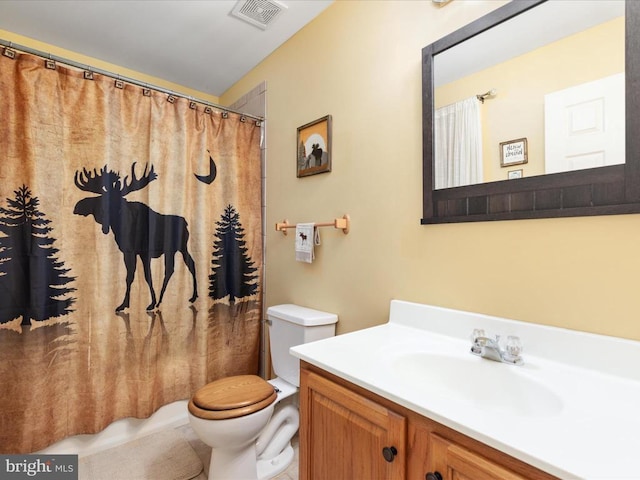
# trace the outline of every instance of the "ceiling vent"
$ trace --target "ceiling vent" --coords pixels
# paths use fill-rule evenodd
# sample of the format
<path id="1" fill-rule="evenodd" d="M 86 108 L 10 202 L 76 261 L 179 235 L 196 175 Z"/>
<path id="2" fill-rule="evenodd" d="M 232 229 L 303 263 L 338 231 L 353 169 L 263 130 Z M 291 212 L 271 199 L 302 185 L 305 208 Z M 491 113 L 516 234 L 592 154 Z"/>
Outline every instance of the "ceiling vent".
<path id="1" fill-rule="evenodd" d="M 282 3 L 276 0 L 239 0 L 231 12 L 232 15 L 251 24 L 264 30 L 288 7 Z"/>

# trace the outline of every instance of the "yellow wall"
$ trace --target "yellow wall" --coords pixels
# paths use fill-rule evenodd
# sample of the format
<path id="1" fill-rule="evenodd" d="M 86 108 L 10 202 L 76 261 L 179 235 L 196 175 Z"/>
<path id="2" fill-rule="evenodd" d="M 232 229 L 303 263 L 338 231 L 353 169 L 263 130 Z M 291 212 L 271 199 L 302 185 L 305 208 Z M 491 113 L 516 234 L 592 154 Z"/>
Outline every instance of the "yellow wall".
<path id="1" fill-rule="evenodd" d="M 624 71 L 624 18 L 621 17 L 563 39 L 530 52 L 442 86 L 436 90 L 435 104 L 438 108 L 495 88 L 498 95 L 485 101 L 481 108 L 483 127 L 483 137 L 484 181 L 506 180 L 508 170 L 523 169 L 524 176 L 543 174 L 545 170 L 544 157 L 544 95 L 559 90 L 612 75 Z M 499 143 L 524 137 L 528 140 L 528 164 L 504 168 L 500 166 Z"/>
<path id="2" fill-rule="evenodd" d="M 162 79 L 148 75 L 94 58 L 83 55 L 20 35 L 4 30 L 0 29 L 0 38 L 7 41 L 53 55 L 87 65 L 87 66 L 121 75 L 121 76 L 166 89 L 178 93 L 216 104 L 219 104 L 220 100 L 217 96 L 211 95 Z"/>
<path id="3" fill-rule="evenodd" d="M 640 339 L 640 215 L 631 215 L 420 226 L 422 207 L 421 96 L 421 48 L 506 2 L 456 0 L 439 9 L 430 1 L 337 1 L 221 97 L 227 105 L 262 81 L 267 81 L 267 196 L 266 305 L 291 302 L 340 314 L 339 334 L 386 322 L 390 300 L 395 298 L 509 317 L 526 321 Z M 327 114 L 333 115 L 333 172 L 296 179 L 296 128 Z M 353 230 L 347 235 L 327 227 L 321 230 L 322 242 L 313 265 L 294 262 L 294 237 L 275 232 L 274 224 L 286 218 L 291 222 L 324 221 L 350 213 Z"/>

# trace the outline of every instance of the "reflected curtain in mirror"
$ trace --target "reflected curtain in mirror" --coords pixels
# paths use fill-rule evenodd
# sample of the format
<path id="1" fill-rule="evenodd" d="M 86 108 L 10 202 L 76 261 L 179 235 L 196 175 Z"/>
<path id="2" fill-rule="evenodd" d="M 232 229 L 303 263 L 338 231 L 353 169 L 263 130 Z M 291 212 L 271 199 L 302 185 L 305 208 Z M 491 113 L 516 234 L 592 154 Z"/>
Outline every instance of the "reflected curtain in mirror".
<path id="1" fill-rule="evenodd" d="M 40 57 L 19 53 L 13 59 L 0 54 L 0 295 L 0 452 L 31 453 L 70 435 L 96 433 L 118 418 L 146 418 L 163 405 L 186 398 L 205 383 L 224 376 L 258 372 L 261 305 L 262 248 L 260 126 L 233 113 L 227 116 L 182 97 L 171 96 L 58 64 L 51 70 Z"/>
<path id="2" fill-rule="evenodd" d="M 436 109 L 434 116 L 434 127 L 435 137 L 434 148 L 435 176 L 435 188 L 445 188 L 472 184 L 482 182 L 482 128 L 480 112 L 480 102 L 476 96 Z"/>

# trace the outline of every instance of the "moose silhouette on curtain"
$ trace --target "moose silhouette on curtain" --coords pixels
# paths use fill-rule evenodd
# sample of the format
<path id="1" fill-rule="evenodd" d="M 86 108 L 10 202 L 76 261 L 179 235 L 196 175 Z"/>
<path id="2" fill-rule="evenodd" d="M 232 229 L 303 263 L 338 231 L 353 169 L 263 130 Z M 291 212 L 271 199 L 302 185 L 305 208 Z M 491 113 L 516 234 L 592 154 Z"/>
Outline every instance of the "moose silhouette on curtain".
<path id="1" fill-rule="evenodd" d="M 183 217 L 158 213 L 145 204 L 137 201 L 129 201 L 125 198 L 129 193 L 143 189 L 157 177 L 152 164 L 150 170 L 146 164 L 141 178 L 136 177 L 135 162 L 131 166 L 131 179 L 127 176 L 122 179 L 120 173 L 107 169 L 106 165 L 99 170 L 88 171 L 85 167 L 82 172 L 76 171 L 74 179 L 75 184 L 80 190 L 100 195 L 82 199 L 75 205 L 74 214 L 85 216 L 92 215 L 97 223 L 101 225 L 103 234 L 107 234 L 112 231 L 119 249 L 123 254 L 126 271 L 126 291 L 123 301 L 115 310 L 119 312 L 129 307 L 131 286 L 135 275 L 137 256 L 142 262 L 145 279 L 150 291 L 151 301 L 146 310 L 152 310 L 160 305 L 175 267 L 175 254 L 180 252 L 193 279 L 193 292 L 189 302 L 193 303 L 198 296 L 195 263 L 188 250 L 187 244 L 189 237 L 187 222 Z M 159 297 L 156 301 L 151 272 L 151 259 L 164 256 L 164 278 Z"/>

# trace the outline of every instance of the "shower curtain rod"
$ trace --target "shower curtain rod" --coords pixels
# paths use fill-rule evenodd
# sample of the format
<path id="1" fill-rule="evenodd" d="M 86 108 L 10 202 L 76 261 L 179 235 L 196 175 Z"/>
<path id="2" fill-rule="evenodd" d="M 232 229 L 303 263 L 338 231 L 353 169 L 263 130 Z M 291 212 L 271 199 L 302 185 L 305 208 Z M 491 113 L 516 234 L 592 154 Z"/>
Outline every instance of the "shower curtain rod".
<path id="1" fill-rule="evenodd" d="M 138 80 L 84 64 L 25 46 L 1 39 L 0 44 L 5 47 L 4 55 L 9 56 L 6 49 L 15 50 L 34 55 L 49 60 L 105 76 L 144 88 L 148 88 L 162 93 L 191 100 L 224 112 L 231 112 L 242 116 L 251 118 L 259 122 L 265 121 L 263 117 L 251 115 L 218 105 L 208 101 L 196 98 L 161 87 L 143 82 Z"/>
<path id="2" fill-rule="evenodd" d="M 497 94 L 497 90 L 492 88 L 492 89 L 482 94 L 477 94 L 476 97 L 481 103 L 484 103 L 485 99 L 490 98 L 496 95 Z"/>

